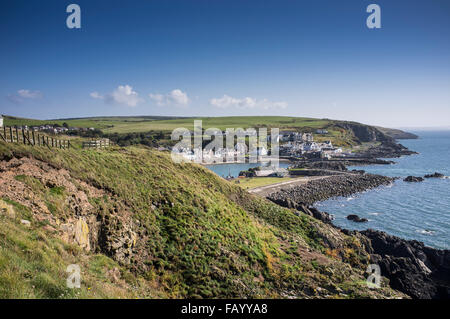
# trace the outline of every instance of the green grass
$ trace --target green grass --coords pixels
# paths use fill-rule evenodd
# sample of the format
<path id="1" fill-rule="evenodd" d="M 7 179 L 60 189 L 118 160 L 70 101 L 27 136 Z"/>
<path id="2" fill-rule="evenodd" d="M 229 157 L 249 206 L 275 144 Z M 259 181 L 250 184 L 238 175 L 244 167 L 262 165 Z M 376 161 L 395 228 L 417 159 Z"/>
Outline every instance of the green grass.
<path id="1" fill-rule="evenodd" d="M 255 177 L 251 178 L 241 178 L 237 181 L 239 181 L 238 185 L 244 189 L 251 189 L 264 186 L 275 184 L 287 181 L 293 180 L 293 178 L 289 177 L 281 177 L 283 178 L 275 177 Z"/>
<path id="2" fill-rule="evenodd" d="M 43 230 L 39 224 L 32 222 L 32 227 L 27 229 L 13 221 L 0 221 L 0 237 L 2 250 L 0 268 L 1 293 L 5 298 L 26 297 L 58 298 L 135 296 L 144 297 L 153 296 L 202 298 L 209 297 L 233 298 L 282 297 L 287 294 L 297 297 L 309 297 L 316 287 L 325 287 L 361 280 L 367 257 L 348 237 L 305 215 L 298 216 L 291 211 L 249 194 L 240 187 L 225 181 L 205 168 L 195 164 L 174 164 L 168 154 L 141 147 L 112 147 L 106 150 L 48 149 L 0 142 L 0 160 L 29 157 L 48 163 L 55 169 L 67 169 L 73 181 L 86 183 L 107 193 L 103 197 L 88 198 L 97 217 L 110 216 L 111 221 L 125 214 L 130 214 L 137 225 L 135 230 L 139 235 L 133 249 L 130 266 L 120 264 L 106 256 L 101 249 L 91 253 L 82 252 L 62 242 L 56 236 Z M 46 202 L 52 215 L 59 219 L 75 214 L 65 204 L 69 191 L 57 185 L 45 185 L 38 177 L 19 176 L 15 179 L 25 184 L 42 200 Z M 332 261 L 332 274 L 324 267 L 313 268 L 308 260 L 303 260 L 299 251 L 300 246 L 323 256 L 330 239 L 343 249 L 351 247 L 361 262 L 352 269 L 344 259 Z M 82 262 L 87 274 L 86 289 L 75 295 L 63 288 L 66 264 Z M 122 286 L 111 283 L 103 270 L 118 266 L 127 282 Z M 348 292 L 358 296 L 368 292 L 357 287 Z M 111 232 L 120 232 L 122 226 L 119 218 L 116 227 L 110 228 Z M 392 291 L 370 292 L 384 296 L 391 295 Z M 16 209 L 22 209 L 21 203 L 11 203 Z M 33 293 L 32 286 L 40 288 Z M 23 279 L 31 276 L 29 282 Z"/>
<path id="3" fill-rule="evenodd" d="M 202 120 L 203 128 L 217 128 L 223 130 L 227 128 L 259 128 L 261 127 L 286 129 L 297 128 L 306 128 L 313 129 L 326 127 L 331 121 L 318 119 L 304 118 L 273 116 L 250 117 L 244 116 L 237 116 L 235 117 L 205 117 L 155 121 L 132 123 L 121 123 L 105 130 L 107 132 L 114 132 L 123 133 L 147 131 L 154 130 L 171 131 L 177 128 L 183 127 L 188 129 L 193 130 L 194 120 Z"/>
<path id="4" fill-rule="evenodd" d="M 304 132 L 315 132 L 316 129 L 328 129 L 328 134 L 315 134 L 315 140 L 319 142 L 330 140 L 337 146 L 349 147 L 358 144 L 358 140 L 353 133 L 337 126 L 338 121 L 326 119 L 320 119 L 301 117 L 273 116 L 243 116 L 221 117 L 194 117 L 182 118 L 160 117 L 145 116 L 137 117 L 99 117 L 72 119 L 50 120 L 41 120 L 25 119 L 5 116 L 5 125 L 9 126 L 14 125 L 28 125 L 57 124 L 62 125 L 65 123 L 72 127 L 91 127 L 100 129 L 106 134 L 111 134 L 115 133 L 120 134 L 152 132 L 163 132 L 167 134 L 178 128 L 185 128 L 193 131 L 194 120 L 203 120 L 202 125 L 204 129 L 211 128 L 217 128 L 224 131 L 228 128 L 267 128 L 270 134 L 270 128 L 278 128 L 281 130 L 294 130 Z"/>
<path id="5" fill-rule="evenodd" d="M 117 268 L 129 277 L 129 272 L 111 259 L 103 255 L 97 255 L 85 256 L 79 248 L 73 245 L 69 245 L 38 228 L 28 228 L 15 221 L 4 216 L 0 215 L 0 299 L 7 299 L 31 299 L 40 298 L 60 299 L 85 298 L 135 298 L 140 295 L 149 297 L 158 295 L 149 295 L 148 288 L 140 284 L 133 291 L 125 281 L 122 285 L 114 284 L 105 274 L 110 270 Z M 81 269 L 81 289 L 72 289 L 67 287 L 66 280 L 69 274 L 65 271 L 70 264 L 78 264 Z"/>
<path id="6" fill-rule="evenodd" d="M 37 126 L 47 124 L 57 124 L 62 126 L 65 122 L 71 127 L 91 127 L 101 129 L 107 129 L 120 124 L 125 125 L 138 125 L 142 122 L 150 122 L 158 120 L 170 118 L 170 117 L 147 116 L 137 117 L 98 117 L 84 118 L 62 119 L 56 119 L 40 120 L 23 118 L 8 116 L 4 116 L 4 126 L 13 126 L 17 125 L 20 126 L 24 125 L 33 126 Z"/>
<path id="7" fill-rule="evenodd" d="M 57 124 L 61 125 L 66 122 L 69 126 L 80 127 L 92 127 L 101 129 L 106 133 L 126 133 L 156 131 L 171 131 L 176 128 L 183 127 L 193 130 L 194 120 L 202 120 L 204 128 L 217 128 L 224 130 L 227 128 L 256 128 L 265 127 L 269 128 L 292 129 L 301 128 L 311 130 L 327 127 L 332 121 L 328 120 L 297 117 L 269 116 L 262 116 L 210 117 L 167 119 L 161 119 L 157 117 L 106 117 L 56 120 L 38 120 L 17 118 L 5 116 L 5 125 L 9 126 L 18 125 L 30 125 Z"/>

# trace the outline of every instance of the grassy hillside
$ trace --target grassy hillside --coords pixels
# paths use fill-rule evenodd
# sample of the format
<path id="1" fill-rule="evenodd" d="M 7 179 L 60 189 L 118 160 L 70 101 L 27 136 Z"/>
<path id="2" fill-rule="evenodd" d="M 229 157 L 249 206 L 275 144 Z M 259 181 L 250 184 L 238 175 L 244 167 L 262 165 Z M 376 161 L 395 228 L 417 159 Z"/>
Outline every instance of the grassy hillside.
<path id="1" fill-rule="evenodd" d="M 170 131 L 179 127 L 185 127 L 189 129 L 193 129 L 193 120 L 198 119 L 203 120 L 203 127 L 215 127 L 224 130 L 227 128 L 269 127 L 292 128 L 300 127 L 321 128 L 329 124 L 329 120 L 323 120 L 308 118 L 285 117 L 279 116 L 270 116 L 252 117 L 248 116 L 230 117 L 212 117 L 182 118 L 150 116 L 128 117 L 103 117 L 83 118 L 48 120 L 36 120 L 5 116 L 5 125 L 29 125 L 56 124 L 62 125 L 65 122 L 74 127 L 93 127 L 101 129 L 109 133 L 121 133 L 144 132 L 155 130 Z"/>
<path id="2" fill-rule="evenodd" d="M 143 123 L 147 123 L 164 120 L 172 119 L 175 117 L 153 116 L 125 117 L 97 117 L 79 118 L 57 119 L 41 120 L 31 119 L 9 116 L 4 116 L 4 121 L 6 126 L 25 125 L 32 126 L 36 126 L 48 124 L 57 124 L 62 126 L 65 123 L 72 127 L 91 127 L 105 130 L 106 129 L 110 130 L 116 126 L 124 125 L 131 127 L 138 127 Z"/>
<path id="3" fill-rule="evenodd" d="M 372 297 L 382 298 L 400 295 L 390 289 L 370 290 L 365 286 L 364 275 L 367 258 L 358 239 L 347 236 L 305 215 L 298 216 L 291 211 L 249 194 L 239 187 L 223 180 L 203 167 L 193 164 L 173 164 L 168 154 L 137 147 L 108 149 L 103 151 L 46 149 L 0 142 L 0 195 L 3 206 L 0 219 L 0 297 L 8 298 L 25 297 L 39 298 L 116 297 L 276 297 L 328 297 L 339 298 Z M 81 290 L 65 289 L 65 268 L 72 263 L 80 264 L 83 276 Z M 30 228 L 22 224 L 21 219 L 30 220 Z"/>

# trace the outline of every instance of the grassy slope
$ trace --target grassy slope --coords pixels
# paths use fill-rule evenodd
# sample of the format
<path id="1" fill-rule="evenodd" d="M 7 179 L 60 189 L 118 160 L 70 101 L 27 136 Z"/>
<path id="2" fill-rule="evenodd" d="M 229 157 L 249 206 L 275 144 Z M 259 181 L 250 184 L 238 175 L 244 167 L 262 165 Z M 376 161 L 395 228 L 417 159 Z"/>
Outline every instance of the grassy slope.
<path id="1" fill-rule="evenodd" d="M 61 125 L 65 122 L 71 126 L 88 127 L 94 127 L 102 129 L 109 133 L 119 132 L 117 133 L 144 132 L 154 130 L 172 131 L 174 129 L 180 127 L 185 127 L 189 129 L 193 129 L 193 123 L 194 119 L 198 119 L 203 120 L 203 127 L 216 127 L 220 129 L 243 127 L 242 128 L 254 127 L 256 128 L 261 126 L 268 127 L 290 128 L 301 127 L 322 128 L 328 124 L 330 120 L 323 120 L 308 118 L 273 116 L 249 117 L 251 116 L 223 117 L 213 117 L 183 118 L 173 119 L 161 117 L 103 117 L 55 120 L 38 120 L 18 118 L 5 116 L 5 125 L 11 126 L 14 125 L 38 125 L 56 123 Z"/>
<path id="2" fill-rule="evenodd" d="M 103 151 L 49 149 L 0 143 L 0 158 L 7 160 L 13 157 L 31 156 L 59 168 L 66 168 L 72 177 L 108 191 L 111 196 L 91 201 L 99 212 L 114 199 L 123 204 L 139 222 L 149 239 L 134 251 L 133 260 L 136 267 L 131 274 L 125 265 L 119 265 L 123 278 L 128 278 L 123 285 L 110 283 L 103 271 L 116 262 L 103 255 L 102 251 L 86 254 L 64 243 L 35 223 L 30 230 L 4 217 L 0 220 L 0 239 L 1 243 L 0 266 L 0 297 L 60 297 L 60 293 L 68 297 L 135 297 L 283 297 L 290 296 L 299 297 L 328 295 L 332 297 L 391 296 L 392 290 L 370 291 L 365 285 L 362 275 L 367 259 L 365 254 L 359 251 L 361 244 L 356 238 L 348 237 L 305 215 L 300 216 L 267 201 L 250 195 L 239 187 L 224 181 L 201 166 L 189 164 L 173 164 L 167 154 L 136 147 L 126 148 L 114 148 Z M 83 289 L 77 294 L 64 288 L 66 265 L 82 258 L 88 280 L 83 282 Z M 52 209 L 53 215 L 68 213 L 63 194 L 59 210 Z M 315 258 L 306 258 L 301 251 L 307 251 Z M 49 192 L 44 186 L 42 193 L 36 192 L 37 197 Z M 91 266 L 99 257 L 102 265 Z M 144 261 L 141 256 L 149 256 Z"/>

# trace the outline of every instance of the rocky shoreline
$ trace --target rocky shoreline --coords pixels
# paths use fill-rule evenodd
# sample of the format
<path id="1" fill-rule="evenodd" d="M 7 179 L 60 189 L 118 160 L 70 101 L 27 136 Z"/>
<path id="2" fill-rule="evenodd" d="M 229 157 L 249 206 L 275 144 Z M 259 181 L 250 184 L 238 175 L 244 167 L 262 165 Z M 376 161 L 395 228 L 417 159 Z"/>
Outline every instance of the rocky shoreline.
<path id="1" fill-rule="evenodd" d="M 357 236 L 363 244 L 365 251 L 370 255 L 370 262 L 380 266 L 382 276 L 388 278 L 391 287 L 404 293 L 415 299 L 450 299 L 450 251 L 436 249 L 425 246 L 422 242 L 407 240 L 378 231 L 370 229 L 361 232 L 348 230 L 335 226 L 331 223 L 333 219 L 331 215 L 312 206 L 316 202 L 339 196 L 347 196 L 383 185 L 387 185 L 393 182 L 395 178 L 369 174 L 348 174 L 335 176 L 320 180 L 311 181 L 306 184 L 289 189 L 283 190 L 271 194 L 266 198 L 282 206 L 300 211 L 332 226 L 346 234 Z M 358 220 L 358 216 L 349 215 L 351 220 Z M 441 176 L 435 174 L 430 176 Z"/>
<path id="2" fill-rule="evenodd" d="M 342 230 L 345 234 L 352 235 L 357 235 L 365 245 L 365 249 L 370 256 L 370 262 L 379 266 L 383 276 L 389 279 L 389 283 L 392 288 L 405 293 L 415 299 L 450 299 L 450 250 L 440 250 L 428 247 L 421 242 L 413 240 L 405 240 L 377 230 L 369 229 L 361 232 L 355 231 Z"/>
<path id="3" fill-rule="evenodd" d="M 367 174 L 349 174 L 332 176 L 325 179 L 311 181 L 303 185 L 300 185 L 289 189 L 285 189 L 269 195 L 268 199 L 282 206 L 290 208 L 295 208 L 307 205 L 307 206 L 312 205 L 316 202 L 326 200 L 333 197 L 347 196 L 384 185 L 390 185 L 396 179 L 394 178 L 379 175 Z"/>
<path id="4" fill-rule="evenodd" d="M 382 160 L 379 158 L 393 158 L 407 155 L 418 154 L 390 140 L 383 140 L 380 146 L 373 147 L 362 153 L 356 158 L 334 161 L 299 162 L 295 163 L 295 167 L 313 171 L 317 170 L 334 171 L 339 174 L 319 180 L 314 180 L 302 185 L 287 189 L 283 189 L 267 196 L 268 199 L 282 206 L 304 213 L 333 226 L 344 234 L 353 235 L 359 238 L 370 258 L 370 262 L 379 266 L 383 277 L 387 278 L 391 287 L 406 294 L 415 299 L 450 299 L 450 250 L 440 250 L 425 246 L 422 242 L 402 239 L 377 230 L 354 231 L 343 229 L 332 224 L 333 216 L 314 207 L 314 203 L 336 197 L 344 197 L 381 186 L 392 184 L 395 178 L 369 174 L 363 171 L 355 172 L 350 172 L 346 166 L 370 164 L 390 164 L 394 162 Z M 426 178 L 445 178 L 443 174 L 435 173 L 419 177 L 409 176 L 404 181 L 411 182 L 417 182 L 422 181 Z M 367 222 L 356 215 L 350 215 L 346 218 L 355 222 Z"/>

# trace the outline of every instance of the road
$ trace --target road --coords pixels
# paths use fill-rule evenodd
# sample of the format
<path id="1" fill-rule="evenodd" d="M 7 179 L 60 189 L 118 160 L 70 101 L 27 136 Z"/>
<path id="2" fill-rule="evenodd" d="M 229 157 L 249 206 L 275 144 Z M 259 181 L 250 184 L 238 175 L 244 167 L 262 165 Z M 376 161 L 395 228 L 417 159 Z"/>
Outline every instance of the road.
<path id="1" fill-rule="evenodd" d="M 265 197 L 272 193 L 279 191 L 283 189 L 287 189 L 299 185 L 305 184 L 310 181 L 322 179 L 330 177 L 331 176 L 307 176 L 303 177 L 293 178 L 292 180 L 278 183 L 259 187 L 248 190 L 249 193 L 255 194 L 260 196 Z"/>

